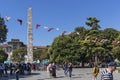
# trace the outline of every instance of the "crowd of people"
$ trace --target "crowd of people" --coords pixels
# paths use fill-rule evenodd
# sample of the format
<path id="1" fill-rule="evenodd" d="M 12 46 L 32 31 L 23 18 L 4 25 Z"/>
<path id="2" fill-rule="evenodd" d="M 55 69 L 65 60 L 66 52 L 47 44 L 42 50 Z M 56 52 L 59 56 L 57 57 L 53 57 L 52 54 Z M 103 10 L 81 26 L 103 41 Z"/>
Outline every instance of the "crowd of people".
<path id="1" fill-rule="evenodd" d="M 13 63 L 15 64 L 11 63 L 9 64 L 3 63 L 5 64 L 0 64 L 0 79 L 5 76 L 8 76 L 8 71 L 9 73 L 9 75 L 15 75 L 16 79 L 17 80 L 19 80 L 19 74 L 23 75 L 26 74 L 30 74 L 31 73 L 31 69 L 34 69 L 34 64 L 26 63 L 28 64 L 22 63 Z"/>
<path id="2" fill-rule="evenodd" d="M 20 74 L 22 75 L 27 74 L 31 74 L 31 71 L 34 70 L 39 70 L 38 66 L 41 66 L 37 64 L 32 64 L 28 63 L 24 64 L 26 63 L 11 63 L 9 64 L 0 64 L 0 79 L 1 80 L 1 79 L 3 76 L 7 76 L 8 74 L 11 75 L 15 75 L 16 80 L 19 80 L 19 76 Z M 113 71 L 117 70 L 116 69 L 116 63 L 114 62 L 110 62 L 109 64 L 108 62 L 108 67 L 102 71 L 101 70 L 101 74 L 99 70 L 99 69 L 98 65 L 94 65 L 93 72 L 92 74 L 94 78 L 94 80 L 97 80 L 97 77 L 99 73 L 102 75 L 101 76 L 101 80 L 113 80 L 113 73 L 112 75 Z M 50 62 L 49 64 L 44 66 L 45 68 L 43 69 L 46 69 L 49 74 L 50 78 L 56 78 L 56 71 L 58 68 L 58 64 L 57 64 L 54 62 Z M 72 77 L 72 73 L 73 65 L 71 62 L 66 62 L 60 67 L 62 67 L 64 72 L 63 72 L 65 76 L 66 77 L 70 77 L 70 78 Z"/>
<path id="3" fill-rule="evenodd" d="M 57 67 L 56 63 L 53 62 L 52 64 L 52 62 L 48 64 L 47 69 L 48 74 L 49 72 L 50 78 L 56 78 L 56 71 Z M 66 76 L 71 77 L 72 75 L 72 67 L 73 69 L 72 64 L 71 62 L 65 62 L 62 66 L 62 67 L 64 71 L 65 76 L 68 77 Z"/>
<path id="4" fill-rule="evenodd" d="M 100 72 L 99 67 L 97 64 L 94 65 L 92 74 L 91 77 L 93 74 L 94 79 L 93 77 L 94 80 L 98 80 L 97 77 L 99 73 L 101 76 L 101 80 L 114 80 L 113 77 L 113 73 L 116 69 L 117 65 L 116 62 L 112 61 L 114 62 L 110 62 L 107 64 L 107 68 L 106 68 Z M 71 79 L 72 75 L 72 70 L 73 66 L 71 62 L 65 62 L 62 67 L 64 71 L 64 73 L 66 77 L 70 77 Z M 50 63 L 47 67 L 47 71 L 49 72 L 50 76 L 50 77 L 54 77 L 55 79 L 56 75 L 56 67 L 57 67 L 55 63 Z"/>

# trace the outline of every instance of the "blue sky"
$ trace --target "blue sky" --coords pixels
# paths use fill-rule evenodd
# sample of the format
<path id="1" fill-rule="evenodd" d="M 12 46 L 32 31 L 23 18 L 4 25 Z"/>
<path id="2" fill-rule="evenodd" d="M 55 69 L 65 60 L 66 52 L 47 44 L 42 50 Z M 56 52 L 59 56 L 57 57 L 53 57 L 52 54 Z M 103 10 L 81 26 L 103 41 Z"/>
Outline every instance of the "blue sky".
<path id="1" fill-rule="evenodd" d="M 84 23 L 88 17 L 98 17 L 96 18 L 100 20 L 100 24 L 102 28 L 103 29 L 108 28 L 112 28 L 116 29 L 120 31 L 120 0 L 0 0 L 0 11 L 1 17 L 10 16 L 11 18 L 9 21 L 9 22 L 4 23 L 6 24 L 9 31 L 8 33 L 7 40 L 8 41 L 9 41 L 13 38 L 18 39 L 26 44 L 27 44 L 27 12 L 29 7 L 32 7 L 33 13 L 33 33 L 34 39 L 33 44 L 38 46 L 40 45 L 42 46 L 49 45 L 53 42 L 54 38 L 61 34 L 63 30 L 70 32 L 74 31 L 75 27 L 80 26 L 84 26 L 87 28 L 88 28 Z M 45 26 L 57 28 L 63 29 L 62 30 L 62 31 L 58 31 L 54 30 L 50 32 L 47 32 L 43 27 Z M 21 27 L 17 21 L 18 18 L 20 18 L 23 20 L 23 24 Z M 41 26 L 39 29 L 35 29 L 37 28 L 35 27 L 38 22 Z"/>

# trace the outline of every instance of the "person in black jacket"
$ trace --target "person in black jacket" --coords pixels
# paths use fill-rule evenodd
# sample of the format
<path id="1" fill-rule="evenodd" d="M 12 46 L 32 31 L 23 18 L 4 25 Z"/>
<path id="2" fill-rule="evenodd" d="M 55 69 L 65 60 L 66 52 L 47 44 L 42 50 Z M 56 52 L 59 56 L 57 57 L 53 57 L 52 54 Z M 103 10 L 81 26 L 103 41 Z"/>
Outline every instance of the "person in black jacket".
<path id="1" fill-rule="evenodd" d="M 52 75 L 55 79 L 56 77 L 56 63 L 53 63 L 52 66 Z"/>
<path id="2" fill-rule="evenodd" d="M 68 70 L 70 79 L 72 76 L 72 67 L 73 69 L 71 61 L 68 65 Z"/>
<path id="3" fill-rule="evenodd" d="M 17 62 L 15 66 L 15 72 L 14 70 L 15 74 L 16 80 L 19 80 L 19 71 L 20 73 L 19 64 Z"/>

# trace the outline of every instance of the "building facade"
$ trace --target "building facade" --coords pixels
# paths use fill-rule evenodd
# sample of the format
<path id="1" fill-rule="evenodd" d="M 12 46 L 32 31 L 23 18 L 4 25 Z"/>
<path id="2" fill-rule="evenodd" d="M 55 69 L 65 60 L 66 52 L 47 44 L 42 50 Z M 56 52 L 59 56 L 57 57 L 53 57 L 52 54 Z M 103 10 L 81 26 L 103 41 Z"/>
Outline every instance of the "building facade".
<path id="1" fill-rule="evenodd" d="M 13 50 L 17 49 L 21 47 L 26 47 L 26 45 L 18 39 L 10 39 L 12 40 L 6 43 L 12 47 L 12 51 Z"/>
<path id="2" fill-rule="evenodd" d="M 0 45 L 0 49 L 1 47 L 8 55 L 8 60 L 11 61 L 11 58 L 13 50 L 18 49 L 21 47 L 23 47 L 27 48 L 27 45 L 26 45 L 18 39 L 11 39 L 11 41 L 10 41 L 5 44 Z M 42 50 L 46 48 L 48 46 L 33 46 L 33 50 L 40 49 Z"/>
<path id="3" fill-rule="evenodd" d="M 18 39 L 11 39 L 11 41 L 10 41 L 5 44 L 0 45 L 0 49 L 1 47 L 5 52 L 6 53 L 8 54 L 8 60 L 11 61 L 12 51 L 21 47 L 26 47 L 26 45 L 23 45 L 25 44 Z"/>

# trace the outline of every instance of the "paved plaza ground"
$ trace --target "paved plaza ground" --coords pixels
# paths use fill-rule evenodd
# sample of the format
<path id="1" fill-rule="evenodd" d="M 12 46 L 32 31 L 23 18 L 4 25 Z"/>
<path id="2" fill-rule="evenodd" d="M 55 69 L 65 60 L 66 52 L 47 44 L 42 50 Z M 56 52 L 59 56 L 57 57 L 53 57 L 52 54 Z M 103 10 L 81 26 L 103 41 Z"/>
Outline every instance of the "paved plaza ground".
<path id="1" fill-rule="evenodd" d="M 73 69 L 73 74 L 71 79 L 69 77 L 65 77 L 62 68 L 61 70 L 57 70 L 57 78 L 50 78 L 48 73 L 45 71 L 33 71 L 31 75 L 20 75 L 20 80 L 94 80 L 93 79 L 91 72 L 92 74 L 92 68 L 79 68 L 77 69 Z M 120 73 L 114 72 L 114 80 L 120 80 Z M 3 77 L 5 78 L 1 80 L 15 80 L 15 77 L 13 76 L 9 76 L 7 77 Z M 100 80 L 100 73 L 98 76 L 98 80 Z"/>

